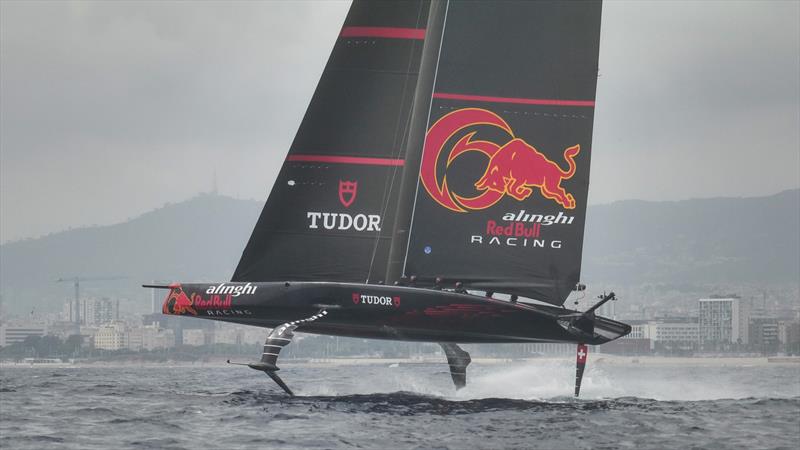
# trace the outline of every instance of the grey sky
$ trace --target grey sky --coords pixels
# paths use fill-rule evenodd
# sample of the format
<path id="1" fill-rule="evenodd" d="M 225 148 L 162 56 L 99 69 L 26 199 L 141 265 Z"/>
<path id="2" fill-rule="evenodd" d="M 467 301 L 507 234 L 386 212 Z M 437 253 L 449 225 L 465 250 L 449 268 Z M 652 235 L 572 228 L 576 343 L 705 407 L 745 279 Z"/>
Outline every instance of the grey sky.
<path id="1" fill-rule="evenodd" d="M 215 171 L 220 193 L 264 200 L 304 112 L 348 8 L 348 2 L 244 2 L 229 4 L 206 2 L 163 3 L 151 2 L 1 2 L 0 7 L 0 232 L 1 242 L 82 225 L 116 223 L 171 201 L 179 201 L 211 188 Z M 800 2 L 605 2 L 604 8 L 592 168 L 591 203 L 600 203 L 629 198 L 672 200 L 696 197 L 765 195 L 800 185 Z"/>

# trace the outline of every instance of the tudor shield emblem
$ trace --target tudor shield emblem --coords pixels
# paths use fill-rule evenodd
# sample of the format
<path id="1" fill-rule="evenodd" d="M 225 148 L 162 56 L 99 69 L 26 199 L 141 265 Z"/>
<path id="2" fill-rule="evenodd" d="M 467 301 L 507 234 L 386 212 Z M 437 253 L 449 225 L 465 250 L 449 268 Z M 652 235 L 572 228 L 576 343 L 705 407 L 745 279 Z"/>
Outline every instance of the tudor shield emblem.
<path id="1" fill-rule="evenodd" d="M 349 208 L 353 203 L 356 198 L 358 181 L 347 181 L 339 180 L 339 188 L 338 193 L 340 202 L 345 208 Z"/>

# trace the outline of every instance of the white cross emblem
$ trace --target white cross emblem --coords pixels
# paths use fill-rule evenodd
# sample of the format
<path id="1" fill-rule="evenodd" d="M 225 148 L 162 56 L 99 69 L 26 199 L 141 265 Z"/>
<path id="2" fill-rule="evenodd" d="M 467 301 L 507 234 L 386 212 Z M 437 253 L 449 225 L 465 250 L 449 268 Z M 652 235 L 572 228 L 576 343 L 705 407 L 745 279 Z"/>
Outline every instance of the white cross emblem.
<path id="1" fill-rule="evenodd" d="M 581 348 L 578 353 L 579 360 L 580 359 L 585 359 L 583 358 L 587 355 L 586 354 Z"/>

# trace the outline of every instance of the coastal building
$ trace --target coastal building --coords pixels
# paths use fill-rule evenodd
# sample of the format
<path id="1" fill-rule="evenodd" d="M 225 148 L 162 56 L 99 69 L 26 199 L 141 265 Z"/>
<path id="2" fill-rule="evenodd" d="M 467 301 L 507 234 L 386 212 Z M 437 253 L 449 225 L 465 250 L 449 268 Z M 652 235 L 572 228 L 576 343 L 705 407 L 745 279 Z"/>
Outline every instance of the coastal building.
<path id="1" fill-rule="evenodd" d="M 653 342 L 672 343 L 697 343 L 699 336 L 699 325 L 694 319 L 673 319 L 669 320 L 651 322 L 648 326 L 647 335 Z"/>
<path id="2" fill-rule="evenodd" d="M 777 353 L 780 344 L 779 337 L 779 329 L 780 327 L 778 318 L 760 317 L 755 318 L 751 318 L 749 326 L 749 344 L 752 350 L 766 354 Z"/>
<path id="3" fill-rule="evenodd" d="M 124 323 L 118 322 L 113 322 L 99 327 L 94 335 L 93 341 L 95 349 L 110 350 L 118 350 L 128 348 L 127 335 L 127 328 Z"/>
<path id="4" fill-rule="evenodd" d="M 206 345 L 206 334 L 205 330 L 199 329 L 187 329 L 183 331 L 183 345 L 194 346 L 201 346 Z"/>
<path id="5" fill-rule="evenodd" d="M 571 355 L 575 354 L 575 344 L 553 343 L 527 343 L 522 345 L 521 349 L 525 354 L 532 355 Z"/>
<path id="6" fill-rule="evenodd" d="M 242 344 L 263 344 L 268 333 L 264 328 L 252 326 L 239 326 L 242 331 L 242 339 L 241 337 Z"/>
<path id="7" fill-rule="evenodd" d="M 720 344 L 734 344 L 747 345 L 749 340 L 750 305 L 748 301 L 735 297 L 726 298 L 709 298 L 699 299 L 698 330 L 698 340 L 701 344 L 706 346 Z"/>
<path id="8" fill-rule="evenodd" d="M 259 327 L 220 323 L 212 332 L 207 332 L 206 336 L 212 336 L 211 342 L 218 344 L 232 344 L 236 345 L 259 344 L 263 343 L 265 338 L 268 333 L 264 328 Z M 185 333 L 189 330 L 184 330 Z"/>
<path id="9" fill-rule="evenodd" d="M 229 328 L 221 328 L 214 330 L 214 344 L 242 344 L 242 333 L 240 329 L 236 328 Z"/>
<path id="10" fill-rule="evenodd" d="M 652 344 L 648 336 L 648 320 L 628 320 L 626 321 L 631 327 L 631 332 L 627 335 L 621 338 L 597 347 L 596 350 L 599 353 L 633 355 L 642 355 L 649 354 L 652 348 Z"/>
<path id="11" fill-rule="evenodd" d="M 29 336 L 45 336 L 48 328 L 44 325 L 31 323 L 21 323 L 19 324 L 4 324 L 0 325 L 0 347 L 4 347 L 25 341 Z"/>
<path id="12" fill-rule="evenodd" d="M 102 298 L 100 299 L 88 299 L 84 301 L 84 309 L 85 309 L 83 317 L 87 325 L 103 325 L 119 319 L 119 301 L 106 298 Z"/>
<path id="13" fill-rule="evenodd" d="M 778 323 L 778 340 L 782 347 L 786 349 L 800 343 L 800 321 L 796 320 L 780 320 Z"/>
<path id="14" fill-rule="evenodd" d="M 47 334 L 55 336 L 65 341 L 69 336 L 80 334 L 80 330 L 78 326 L 73 322 L 69 321 L 58 320 L 52 322 L 48 324 L 47 329 Z"/>
<path id="15" fill-rule="evenodd" d="M 160 328 L 156 325 L 141 326 L 142 340 L 142 349 L 147 350 L 152 350 L 164 348 L 170 348 L 176 345 L 175 333 L 173 330 Z"/>
<path id="16" fill-rule="evenodd" d="M 181 317 L 166 315 L 159 312 L 152 314 L 147 314 L 141 317 L 143 324 L 151 326 L 154 325 L 162 329 L 171 329 L 175 337 L 175 345 L 184 345 L 183 338 L 187 330 L 205 330 L 207 335 L 212 335 L 217 323 L 213 321 L 196 318 Z M 211 343 L 207 338 L 206 343 Z"/>
<path id="17" fill-rule="evenodd" d="M 648 322 L 640 320 L 630 320 L 626 322 L 631 326 L 631 332 L 627 335 L 621 339 L 648 339 Z"/>
<path id="18" fill-rule="evenodd" d="M 140 326 L 129 327 L 127 333 L 127 349 L 134 351 L 138 351 L 142 350 L 143 346 L 143 328 L 144 327 Z"/>
<path id="19" fill-rule="evenodd" d="M 119 319 L 119 301 L 106 298 L 97 299 L 95 298 L 83 299 L 78 302 L 79 311 L 79 317 L 82 325 L 93 326 L 104 325 Z M 76 308 L 74 300 L 66 300 L 61 314 L 63 320 L 73 322 L 76 320 Z"/>
<path id="20" fill-rule="evenodd" d="M 699 333 L 699 326 L 695 319 L 689 318 L 670 318 L 670 319 L 627 321 L 631 326 L 631 333 L 621 339 L 641 341 L 637 344 L 640 348 L 646 342 L 646 346 L 650 351 L 659 348 L 665 350 L 690 350 L 694 348 L 698 339 Z"/>

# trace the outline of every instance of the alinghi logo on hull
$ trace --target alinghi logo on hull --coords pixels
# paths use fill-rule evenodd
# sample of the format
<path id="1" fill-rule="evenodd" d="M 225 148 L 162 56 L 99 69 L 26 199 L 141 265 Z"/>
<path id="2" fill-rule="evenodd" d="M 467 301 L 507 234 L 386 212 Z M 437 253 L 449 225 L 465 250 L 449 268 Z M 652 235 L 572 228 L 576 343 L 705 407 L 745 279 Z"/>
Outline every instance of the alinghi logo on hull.
<path id="1" fill-rule="evenodd" d="M 212 285 L 206 290 L 206 294 L 229 294 L 233 296 L 233 297 L 237 297 L 242 294 L 247 295 L 253 294 L 256 292 L 257 286 L 252 286 L 250 282 L 244 285 L 230 285 L 222 283 L 218 285 Z"/>

